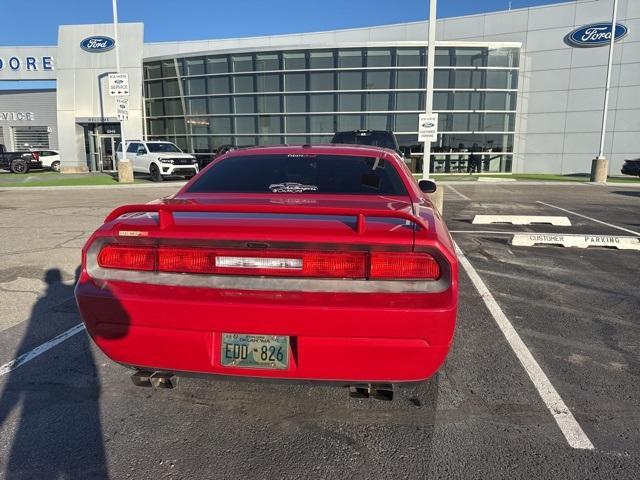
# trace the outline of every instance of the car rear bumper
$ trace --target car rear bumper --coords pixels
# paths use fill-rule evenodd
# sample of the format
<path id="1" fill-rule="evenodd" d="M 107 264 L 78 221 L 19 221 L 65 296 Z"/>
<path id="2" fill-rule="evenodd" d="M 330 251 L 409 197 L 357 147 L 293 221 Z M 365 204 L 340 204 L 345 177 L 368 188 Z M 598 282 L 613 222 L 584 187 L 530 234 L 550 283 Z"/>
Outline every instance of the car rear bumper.
<path id="1" fill-rule="evenodd" d="M 328 295 L 274 292 L 212 291 L 156 286 L 140 289 L 140 285 L 122 283 L 99 286 L 85 276 L 76 288 L 76 298 L 88 331 L 101 350 L 114 361 L 139 368 L 176 372 L 299 380 L 390 383 L 420 381 L 429 378 L 442 365 L 449 351 L 455 325 L 456 309 L 450 294 L 437 295 L 434 307 L 430 309 L 411 300 L 403 306 L 381 304 L 379 299 L 360 307 L 346 306 L 343 294 L 331 294 L 335 301 L 328 301 Z M 288 370 L 221 366 L 221 341 L 222 333 L 241 333 L 287 335 L 291 337 Z"/>

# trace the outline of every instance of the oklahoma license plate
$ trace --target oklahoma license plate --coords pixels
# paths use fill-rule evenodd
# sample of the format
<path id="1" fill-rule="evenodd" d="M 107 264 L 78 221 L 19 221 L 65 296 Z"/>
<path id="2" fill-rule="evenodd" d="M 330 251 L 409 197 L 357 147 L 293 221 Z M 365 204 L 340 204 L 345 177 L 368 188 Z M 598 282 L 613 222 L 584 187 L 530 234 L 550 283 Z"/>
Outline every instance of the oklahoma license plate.
<path id="1" fill-rule="evenodd" d="M 221 365 L 226 366 L 277 369 L 287 369 L 289 357 L 289 336 L 265 335 L 223 333 L 221 344 Z"/>

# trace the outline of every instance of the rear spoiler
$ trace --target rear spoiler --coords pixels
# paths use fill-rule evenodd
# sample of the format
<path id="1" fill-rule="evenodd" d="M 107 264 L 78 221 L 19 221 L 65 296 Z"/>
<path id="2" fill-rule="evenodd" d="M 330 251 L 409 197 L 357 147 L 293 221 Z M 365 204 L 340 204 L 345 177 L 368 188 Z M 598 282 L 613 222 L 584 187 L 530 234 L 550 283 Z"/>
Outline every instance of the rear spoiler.
<path id="1" fill-rule="evenodd" d="M 121 206 L 112 211 L 105 219 L 105 223 L 112 221 L 125 214 L 134 213 L 157 213 L 159 218 L 159 225 L 161 230 L 171 229 L 176 225 L 172 214 L 177 213 L 195 212 L 206 213 L 246 213 L 269 214 L 286 214 L 332 216 L 346 216 L 357 217 L 356 230 L 358 234 L 364 233 L 366 225 L 365 217 L 396 218 L 407 220 L 422 229 L 428 230 L 428 223 L 423 219 L 405 211 L 400 211 L 373 209 L 365 209 L 343 208 L 338 207 L 330 208 L 325 207 L 311 208 L 305 206 L 291 205 L 207 205 L 171 203 L 169 204 L 137 204 Z"/>

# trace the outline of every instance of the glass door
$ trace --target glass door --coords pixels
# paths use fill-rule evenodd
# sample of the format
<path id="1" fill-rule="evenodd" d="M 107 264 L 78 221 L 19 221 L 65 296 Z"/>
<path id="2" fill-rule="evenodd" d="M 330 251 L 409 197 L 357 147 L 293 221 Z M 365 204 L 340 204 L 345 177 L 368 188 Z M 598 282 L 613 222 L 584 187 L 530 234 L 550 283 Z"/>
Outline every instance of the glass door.
<path id="1" fill-rule="evenodd" d="M 119 136 L 101 135 L 98 138 L 98 152 L 99 156 L 98 171 L 113 172 L 117 171 L 116 145 L 118 144 Z"/>

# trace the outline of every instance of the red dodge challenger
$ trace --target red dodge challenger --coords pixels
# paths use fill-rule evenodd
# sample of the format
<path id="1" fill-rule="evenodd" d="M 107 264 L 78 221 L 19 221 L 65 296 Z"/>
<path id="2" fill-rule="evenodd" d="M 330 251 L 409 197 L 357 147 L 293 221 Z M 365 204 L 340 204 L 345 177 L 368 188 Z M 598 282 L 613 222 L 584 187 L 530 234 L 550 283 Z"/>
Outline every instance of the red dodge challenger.
<path id="1" fill-rule="evenodd" d="M 409 382 L 427 380 L 442 365 L 450 348 L 456 320 L 459 272 L 453 244 L 444 222 L 426 194 L 435 190 L 433 182 L 416 182 L 400 156 L 392 150 L 366 146 L 316 145 L 245 148 L 220 156 L 173 196 L 147 204 L 121 206 L 109 214 L 100 228 L 90 238 L 82 251 L 82 274 L 74 292 L 88 332 L 104 353 L 114 361 L 137 369 L 137 382 L 194 373 L 299 380 L 334 381 L 351 385 Z"/>

